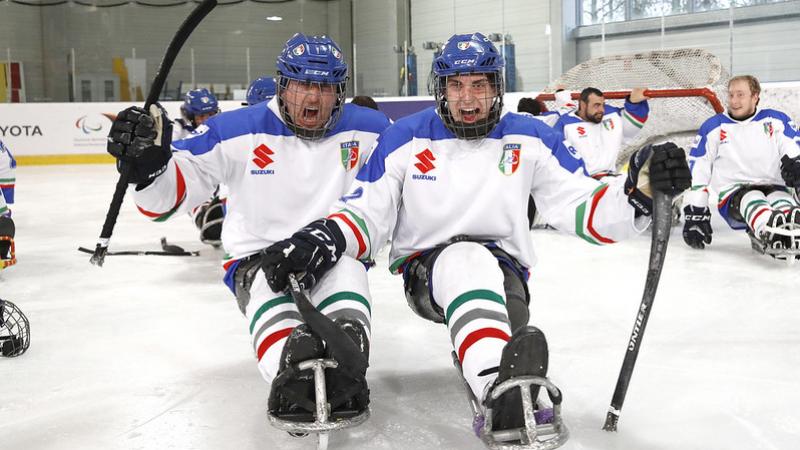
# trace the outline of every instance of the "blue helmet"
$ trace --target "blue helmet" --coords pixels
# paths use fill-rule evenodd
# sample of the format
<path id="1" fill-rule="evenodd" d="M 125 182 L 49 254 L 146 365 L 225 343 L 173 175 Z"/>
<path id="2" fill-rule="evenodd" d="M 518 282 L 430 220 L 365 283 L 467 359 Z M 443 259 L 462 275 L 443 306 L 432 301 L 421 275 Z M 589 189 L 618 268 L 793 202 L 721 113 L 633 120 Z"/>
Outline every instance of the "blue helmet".
<path id="1" fill-rule="evenodd" d="M 453 35 L 444 45 L 440 55 L 435 58 L 433 63 L 434 79 L 434 95 L 436 100 L 438 111 L 446 126 L 460 138 L 467 139 L 479 139 L 485 137 L 499 121 L 502 110 L 504 89 L 503 74 L 504 60 L 490 40 L 481 33 Z M 446 89 L 447 77 L 465 74 L 486 74 L 491 85 L 493 98 L 486 118 L 469 124 L 455 121 L 451 113 L 446 96 Z"/>
<path id="2" fill-rule="evenodd" d="M 340 48 L 332 39 L 326 36 L 307 36 L 302 33 L 296 33 L 286 43 L 277 60 L 277 66 L 278 72 L 281 76 L 300 81 L 317 82 L 331 84 L 344 83 L 347 78 L 348 68 Z"/>
<path id="3" fill-rule="evenodd" d="M 276 83 L 273 77 L 259 77 L 251 83 L 247 91 L 246 101 L 249 106 L 269 100 L 276 95 Z"/>
<path id="4" fill-rule="evenodd" d="M 195 123 L 195 117 L 198 115 L 212 115 L 220 112 L 218 101 L 214 94 L 205 88 L 197 88 L 187 92 L 184 97 L 184 102 L 180 108 L 183 118 L 192 123 L 193 126 L 198 126 Z"/>
<path id="5" fill-rule="evenodd" d="M 287 41 L 277 60 L 278 78 L 278 89 L 277 93 L 281 114 L 288 127 L 300 138 L 309 139 L 317 139 L 323 137 L 327 131 L 333 127 L 340 117 L 344 102 L 348 68 L 343 55 L 338 45 L 330 38 L 326 36 L 307 36 L 301 33 L 297 33 Z M 335 102 L 330 113 L 321 110 L 319 114 L 329 115 L 327 120 L 322 126 L 315 128 L 305 128 L 296 124 L 289 113 L 286 102 L 288 97 L 283 95 L 283 91 L 288 90 L 292 81 L 319 85 L 319 93 L 325 92 L 332 92 L 335 96 Z"/>

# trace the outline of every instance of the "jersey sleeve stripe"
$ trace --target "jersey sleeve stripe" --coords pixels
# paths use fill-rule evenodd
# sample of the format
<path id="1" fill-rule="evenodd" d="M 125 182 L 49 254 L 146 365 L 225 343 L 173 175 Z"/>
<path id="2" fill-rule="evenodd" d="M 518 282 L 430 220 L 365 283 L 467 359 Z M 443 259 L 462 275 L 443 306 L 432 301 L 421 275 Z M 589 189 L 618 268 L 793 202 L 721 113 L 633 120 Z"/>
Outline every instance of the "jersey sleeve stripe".
<path id="1" fill-rule="evenodd" d="M 404 256 L 397 259 L 391 263 L 389 269 L 391 273 L 396 275 L 398 274 L 402 274 L 404 270 L 406 263 L 418 257 L 423 253 L 421 250 L 410 255 Z"/>
<path id="2" fill-rule="evenodd" d="M 591 244 L 597 245 L 614 243 L 614 241 L 601 235 L 594 229 L 593 224 L 594 215 L 596 207 L 600 200 L 606 192 L 608 188 L 608 184 L 602 184 L 591 194 L 591 203 L 589 207 L 588 219 L 586 212 L 587 205 L 589 201 L 588 199 L 580 204 L 576 210 L 576 234 Z"/>
<path id="3" fill-rule="evenodd" d="M 638 117 L 632 113 L 626 110 L 623 110 L 623 116 L 631 123 L 638 128 L 642 128 L 647 119 L 647 116 L 642 117 Z"/>
<path id="4" fill-rule="evenodd" d="M 338 219 L 345 224 L 350 228 L 357 241 L 358 245 L 357 259 L 359 258 L 366 252 L 367 248 L 364 238 L 362 234 L 356 225 L 342 213 L 334 213 L 327 217 L 333 219 Z"/>
<path id="5" fill-rule="evenodd" d="M 186 199 L 186 185 L 184 177 L 176 161 L 175 165 L 176 173 L 176 200 L 174 206 L 169 210 L 163 213 L 158 213 L 149 211 L 137 205 L 137 207 L 141 213 L 150 218 L 156 222 L 163 222 L 170 218 L 178 209 Z"/>
<path id="6" fill-rule="evenodd" d="M 371 249 L 371 240 L 368 228 L 365 221 L 359 216 L 353 212 L 346 208 L 345 208 L 340 211 L 348 214 L 358 226 L 359 228 L 367 238 L 368 247 Z"/>
<path id="7" fill-rule="evenodd" d="M 604 196 L 608 189 L 608 185 L 606 184 L 596 190 L 593 194 L 592 202 L 587 225 L 587 229 L 595 239 L 605 244 L 611 244 L 616 242 L 612 240 L 601 235 L 594 229 L 593 224 L 593 220 L 597 205 L 602 197 Z"/>

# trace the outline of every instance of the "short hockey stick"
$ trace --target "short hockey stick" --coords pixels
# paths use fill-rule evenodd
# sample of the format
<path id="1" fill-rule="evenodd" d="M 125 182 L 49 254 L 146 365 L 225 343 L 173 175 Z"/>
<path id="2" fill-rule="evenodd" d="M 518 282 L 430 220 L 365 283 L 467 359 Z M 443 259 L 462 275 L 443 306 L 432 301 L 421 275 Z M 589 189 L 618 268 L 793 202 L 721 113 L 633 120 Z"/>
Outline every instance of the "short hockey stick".
<path id="1" fill-rule="evenodd" d="M 673 196 L 658 191 L 654 192 L 654 223 L 652 227 L 652 237 L 649 264 L 643 296 L 630 338 L 612 399 L 603 429 L 607 431 L 616 431 L 619 417 L 641 345 L 645 329 L 653 304 L 661 273 L 670 235 L 672 218 L 671 204 Z"/>
<path id="2" fill-rule="evenodd" d="M 217 5 L 217 0 L 203 0 L 190 14 L 180 27 L 169 44 L 155 78 L 148 93 L 144 108 L 146 110 L 157 101 L 166 80 L 168 74 L 181 48 L 190 35 L 199 24 Z M 132 164 L 124 164 L 111 201 L 98 242 L 90 260 L 93 265 L 102 267 L 107 252 L 110 239 L 112 235 L 127 188 L 132 168 Z"/>
<path id="3" fill-rule="evenodd" d="M 290 274 L 287 291 L 293 299 L 304 321 L 311 329 L 315 333 L 326 342 L 333 358 L 339 362 L 341 369 L 353 375 L 357 375 L 365 373 L 368 366 L 368 362 L 353 340 L 338 326 L 329 318 L 314 307 L 308 295 L 300 286 L 295 274 Z"/>
<path id="4" fill-rule="evenodd" d="M 145 251 L 128 250 L 124 251 L 106 251 L 104 256 L 198 256 L 201 254 L 197 251 L 184 251 L 180 252 L 172 251 Z M 84 253 L 93 254 L 93 251 L 84 247 L 79 247 L 78 250 Z"/>

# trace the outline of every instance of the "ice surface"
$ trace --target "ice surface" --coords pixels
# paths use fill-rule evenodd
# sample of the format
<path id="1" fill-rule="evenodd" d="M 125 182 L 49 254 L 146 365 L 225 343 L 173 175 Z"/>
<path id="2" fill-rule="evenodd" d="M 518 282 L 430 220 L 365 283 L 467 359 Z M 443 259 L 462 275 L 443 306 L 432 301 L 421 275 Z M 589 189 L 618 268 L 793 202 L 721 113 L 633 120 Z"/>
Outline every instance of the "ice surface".
<path id="1" fill-rule="evenodd" d="M 16 302 L 31 320 L 31 349 L 20 358 L 0 360 L 0 449 L 313 449 L 313 438 L 297 439 L 269 427 L 265 414 L 267 389 L 256 368 L 245 321 L 222 281 L 221 253 L 201 244 L 188 217 L 177 217 L 165 224 L 150 223 L 126 201 L 112 240 L 111 249 L 158 249 L 161 235 L 189 250 L 201 249 L 201 257 L 108 256 L 104 268 L 92 267 L 77 246 L 93 247 L 117 178 L 111 165 L 19 167 L 15 212 L 19 264 L 0 273 L 0 297 Z M 616 434 L 601 430 L 643 289 L 649 246 L 648 235 L 615 246 L 594 247 L 576 238 L 543 231 L 533 232 L 540 261 L 531 278 L 532 322 L 547 333 L 551 351 L 550 376 L 564 391 L 564 414 L 572 436 L 565 449 L 797 449 L 800 439 L 800 265 L 789 267 L 751 252 L 746 235 L 729 231 L 716 218 L 713 247 L 697 252 L 685 246 L 675 228 L 649 325 Z M 471 434 L 468 403 L 450 360 L 450 343 L 445 328 L 416 317 L 405 304 L 400 278 L 388 274 L 385 254 L 370 273 L 373 299 L 373 340 L 369 373 L 373 415 L 363 427 L 331 436 L 332 449 L 481 449 L 483 444 Z"/>

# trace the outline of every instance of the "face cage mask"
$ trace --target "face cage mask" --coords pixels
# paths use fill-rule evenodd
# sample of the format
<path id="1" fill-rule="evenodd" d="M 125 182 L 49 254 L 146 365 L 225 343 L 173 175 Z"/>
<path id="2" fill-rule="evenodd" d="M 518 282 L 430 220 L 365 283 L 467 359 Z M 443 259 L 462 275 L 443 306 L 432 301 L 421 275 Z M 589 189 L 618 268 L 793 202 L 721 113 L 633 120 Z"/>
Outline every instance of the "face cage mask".
<path id="1" fill-rule="evenodd" d="M 28 319 L 14 303 L 0 299 L 0 356 L 9 357 L 13 357 L 21 355 L 28 349 L 30 342 Z"/>
<path id="2" fill-rule="evenodd" d="M 439 77 L 437 76 L 434 82 L 436 86 L 435 95 L 435 99 L 437 106 L 437 111 L 442 119 L 446 127 L 456 135 L 459 139 L 472 140 L 483 139 L 492 131 L 499 121 L 502 112 L 503 102 L 504 85 L 501 74 L 495 73 L 487 73 L 490 85 L 495 88 L 496 94 L 492 100 L 487 117 L 470 124 L 455 121 L 450 111 L 450 106 L 446 98 L 447 84 L 448 76 Z M 465 75 L 467 73 L 453 75 Z"/>
<path id="3" fill-rule="evenodd" d="M 316 140 L 322 138 L 338 121 L 341 115 L 345 97 L 346 80 L 339 83 L 331 83 L 309 82 L 314 85 L 319 85 L 319 92 L 322 93 L 322 85 L 330 85 L 334 86 L 335 101 L 328 119 L 320 128 L 305 128 L 295 124 L 288 110 L 288 107 L 282 96 L 283 91 L 288 91 L 289 82 L 293 80 L 280 74 L 276 94 L 278 101 L 280 113 L 287 126 L 297 137 L 307 140 Z M 306 83 L 301 80 L 294 80 L 295 82 Z"/>

